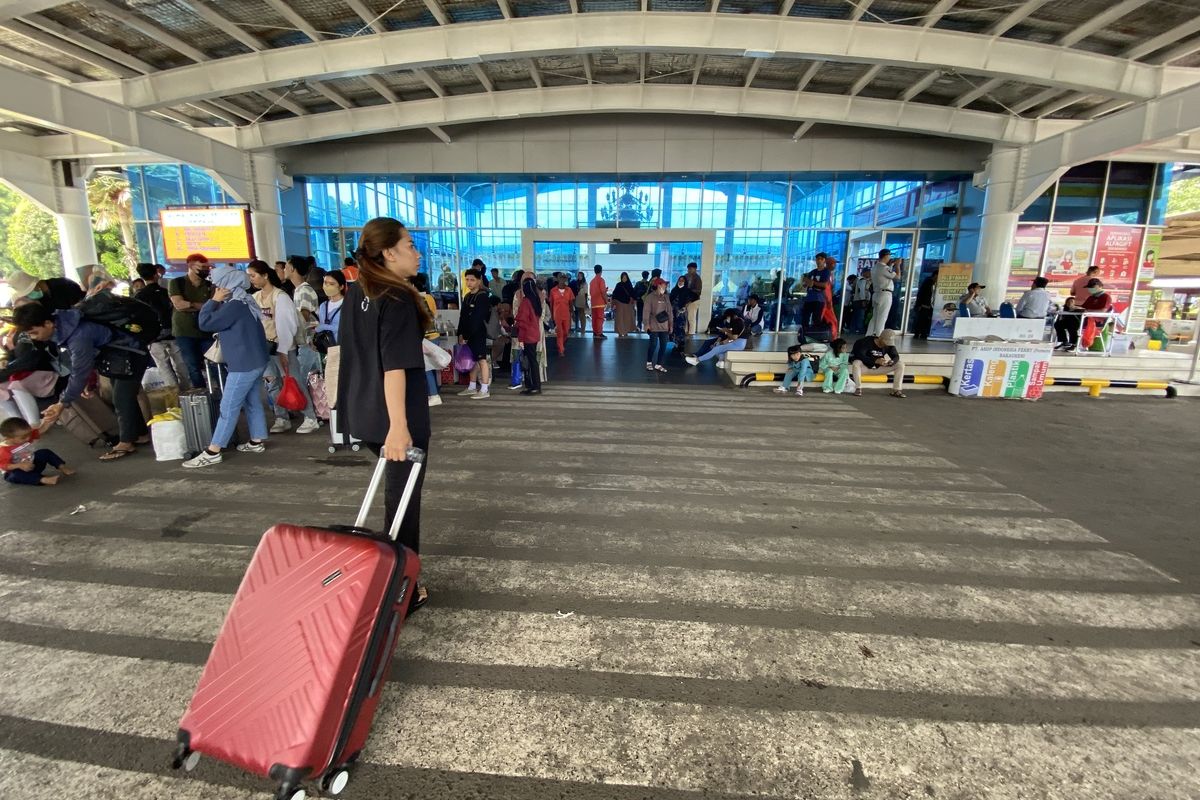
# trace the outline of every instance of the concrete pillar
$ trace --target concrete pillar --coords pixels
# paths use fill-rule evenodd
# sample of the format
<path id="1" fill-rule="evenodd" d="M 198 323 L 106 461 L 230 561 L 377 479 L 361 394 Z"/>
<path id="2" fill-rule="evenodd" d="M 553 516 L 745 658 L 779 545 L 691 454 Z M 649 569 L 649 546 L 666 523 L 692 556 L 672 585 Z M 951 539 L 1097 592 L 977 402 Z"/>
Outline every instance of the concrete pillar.
<path id="1" fill-rule="evenodd" d="M 987 285 L 985 296 L 989 305 L 993 308 L 997 308 L 1004 298 L 1011 269 L 1012 245 L 1020 215 L 1014 212 L 990 213 L 985 212 L 982 219 L 978 256 L 973 271 L 973 281 Z"/>
<path id="2" fill-rule="evenodd" d="M 240 193 L 221 176 L 209 170 L 210 174 L 236 199 L 250 205 L 252 214 L 251 223 L 257 257 L 269 263 L 286 258 L 280 189 L 292 189 L 292 179 L 284 173 L 273 152 L 246 154 L 251 181 L 248 196 Z"/>
<path id="3" fill-rule="evenodd" d="M 57 213 L 54 215 L 59 235 L 61 255 L 64 267 L 64 276 L 79 281 L 80 268 L 99 262 L 90 215 Z"/>

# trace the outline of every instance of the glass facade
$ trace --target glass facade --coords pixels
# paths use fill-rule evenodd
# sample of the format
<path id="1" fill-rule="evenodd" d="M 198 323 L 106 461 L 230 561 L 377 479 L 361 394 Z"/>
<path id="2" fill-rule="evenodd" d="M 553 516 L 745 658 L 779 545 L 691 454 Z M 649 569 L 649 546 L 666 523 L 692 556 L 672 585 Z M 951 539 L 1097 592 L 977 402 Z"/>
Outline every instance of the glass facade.
<path id="1" fill-rule="evenodd" d="M 297 178 L 296 188 L 303 193 L 303 219 L 296 219 L 299 202 L 284 202 L 288 252 L 312 254 L 323 267 L 339 264 L 357 245 L 358 228 L 375 215 L 393 216 L 409 226 L 423 255 L 423 269 L 433 276 L 458 273 L 477 258 L 507 274 L 521 266 L 521 230 L 591 228 L 715 229 L 717 249 L 713 287 L 715 309 L 740 302 L 751 292 L 763 297 L 769 327 L 795 328 L 802 299 L 791 295 L 804 273 L 812 269 L 817 252 L 827 252 L 849 268 L 867 241 L 882 242 L 886 231 L 902 229 L 906 259 L 925 249 L 923 242 L 941 242 L 940 259 L 974 260 L 974 239 L 968 239 L 971 252 L 953 252 L 960 216 L 957 212 L 967 176 L 903 176 L 757 175 L 604 176 L 542 179 L 528 176 L 350 176 Z M 580 243 L 537 243 L 533 267 L 540 272 L 588 270 L 596 262 L 633 273 L 659 266 L 668 278 L 681 274 L 687 262 L 700 259 L 699 243 L 663 242 L 627 247 Z M 841 271 L 835 281 L 839 294 L 846 275 Z"/>
<path id="2" fill-rule="evenodd" d="M 161 263 L 166 262 L 159 221 L 159 211 L 167 206 L 224 204 L 238 202 L 226 194 L 205 170 L 185 164 L 151 164 L 125 167 L 124 172 L 130 184 L 131 199 L 140 260 Z"/>

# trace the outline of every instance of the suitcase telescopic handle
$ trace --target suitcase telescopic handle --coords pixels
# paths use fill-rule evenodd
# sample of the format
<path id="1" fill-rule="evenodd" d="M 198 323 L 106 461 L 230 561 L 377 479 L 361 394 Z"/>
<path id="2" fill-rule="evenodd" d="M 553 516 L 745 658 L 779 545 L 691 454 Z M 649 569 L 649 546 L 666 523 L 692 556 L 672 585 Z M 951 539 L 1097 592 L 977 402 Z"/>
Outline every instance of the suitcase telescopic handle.
<path id="1" fill-rule="evenodd" d="M 393 541 L 397 538 L 400 525 L 406 513 L 416 487 L 416 483 L 426 458 L 425 450 L 411 446 L 406 452 L 406 460 L 412 464 L 393 522 L 388 534 Z M 360 528 L 365 527 L 367 518 L 385 474 L 387 460 L 381 456 L 377 462 L 366 493 L 356 519 L 355 526 Z"/>

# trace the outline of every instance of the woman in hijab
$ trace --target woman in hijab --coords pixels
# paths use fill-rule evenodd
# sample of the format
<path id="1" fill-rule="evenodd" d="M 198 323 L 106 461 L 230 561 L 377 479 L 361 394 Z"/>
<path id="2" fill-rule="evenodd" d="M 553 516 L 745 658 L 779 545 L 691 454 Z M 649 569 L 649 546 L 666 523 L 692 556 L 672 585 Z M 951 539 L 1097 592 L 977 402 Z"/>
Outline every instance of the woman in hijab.
<path id="1" fill-rule="evenodd" d="M 627 272 L 622 272 L 619 280 L 612 293 L 614 305 L 615 328 L 619 338 L 624 338 L 636 329 L 635 320 L 635 308 L 636 300 L 635 289 Z"/>
<path id="2" fill-rule="evenodd" d="M 215 288 L 212 299 L 208 300 L 200 310 L 198 321 L 201 330 L 217 334 L 223 359 L 229 369 L 221 401 L 220 415 L 208 448 L 181 465 L 186 468 L 200 468 L 222 463 L 222 450 L 228 446 L 238 423 L 239 412 L 245 411 L 251 440 L 236 447 L 237 451 L 244 453 L 263 453 L 268 432 L 264 408 L 258 394 L 269 359 L 268 348 L 259 305 L 246 292 L 250 284 L 247 274 L 233 267 L 224 265 L 213 269 L 209 277 Z"/>
<path id="3" fill-rule="evenodd" d="M 692 290 L 687 286 L 687 279 L 683 276 L 679 276 L 676 285 L 670 292 L 670 300 L 674 315 L 671 336 L 676 345 L 677 352 L 682 353 L 685 347 L 687 314 L 687 306 L 691 301 Z"/>
<path id="4" fill-rule="evenodd" d="M 527 274 L 521 285 L 521 300 L 518 305 L 517 318 L 517 332 L 524 354 L 523 372 L 525 385 L 521 395 L 533 395 L 541 393 L 541 373 L 538 357 L 538 348 L 543 332 L 542 322 L 543 306 L 538 286 L 532 275 Z"/>

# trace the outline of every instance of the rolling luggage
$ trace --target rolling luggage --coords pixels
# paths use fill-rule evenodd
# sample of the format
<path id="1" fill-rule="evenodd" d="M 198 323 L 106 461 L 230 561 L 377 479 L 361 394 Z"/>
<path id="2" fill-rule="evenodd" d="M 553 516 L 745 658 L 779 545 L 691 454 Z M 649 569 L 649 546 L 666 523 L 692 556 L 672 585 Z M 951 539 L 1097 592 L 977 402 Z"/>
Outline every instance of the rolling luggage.
<path id="1" fill-rule="evenodd" d="M 193 389 L 180 394 L 179 398 L 181 407 L 189 459 L 208 447 L 212 440 L 213 432 L 213 413 L 211 396 L 205 391 L 200 389 Z"/>
<path id="2" fill-rule="evenodd" d="M 328 448 L 328 453 L 336 453 L 339 447 L 349 447 L 352 451 L 356 452 L 361 449 L 361 440 L 352 436 L 347 432 L 342 431 L 339 427 L 338 410 L 330 407 L 328 425 L 331 443 Z"/>
<path id="3" fill-rule="evenodd" d="M 414 462 L 390 531 L 385 537 L 362 527 L 384 476 L 386 461 L 379 459 L 353 528 L 321 529 L 278 523 L 263 535 L 210 654 L 190 704 L 179 725 L 174 766 L 194 770 L 202 753 L 278 782 L 277 800 L 297 800 L 306 796 L 303 784 L 315 782 L 326 795 L 340 794 L 349 779 L 349 771 L 367 739 L 389 669 L 396 638 L 406 617 L 419 574 L 419 557 L 394 543 L 424 462 L 424 451 L 410 448 L 408 459 Z"/>
<path id="4" fill-rule="evenodd" d="M 98 396 L 88 398 L 80 397 L 69 407 L 64 409 L 57 422 L 79 441 L 89 447 L 111 447 L 119 442 L 119 432 L 118 421 L 112 408 Z"/>

